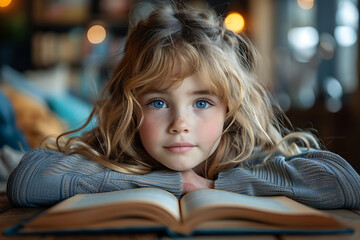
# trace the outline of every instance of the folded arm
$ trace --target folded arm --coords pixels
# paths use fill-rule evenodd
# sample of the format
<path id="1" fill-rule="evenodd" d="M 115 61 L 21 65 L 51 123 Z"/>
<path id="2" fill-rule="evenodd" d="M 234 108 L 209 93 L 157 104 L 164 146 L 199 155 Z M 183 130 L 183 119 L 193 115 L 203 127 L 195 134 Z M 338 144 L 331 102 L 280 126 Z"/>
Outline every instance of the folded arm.
<path id="1" fill-rule="evenodd" d="M 224 172 L 220 173 L 218 178 L 215 182 L 215 188 L 250 195 L 284 195 L 303 203 L 313 207 L 325 209 L 342 208 L 349 208 L 360 209 L 360 176 L 343 158 L 333 153 L 325 151 L 311 151 L 287 158 L 283 156 L 278 156 L 274 158 L 265 166 L 253 168 L 237 168 Z"/>
<path id="2" fill-rule="evenodd" d="M 11 203 L 17 206 L 27 207 L 51 205 L 79 193 L 91 193 L 112 191 L 144 187 L 154 187 L 166 190 L 178 197 L 181 195 L 181 174 L 177 172 L 165 171 L 151 173 L 143 175 L 136 175 L 126 174 L 110 170 L 94 162 L 77 155 L 72 156 L 68 156 L 57 151 L 45 149 L 36 149 L 26 154 L 18 166 L 11 175 L 8 181 L 7 191 L 8 197 Z"/>
<path id="3" fill-rule="evenodd" d="M 288 158 L 277 156 L 265 166 L 250 169 L 242 168 L 236 168 L 220 173 L 218 178 L 215 182 L 215 188 L 250 195 L 284 195 L 298 201 L 317 208 L 360 208 L 360 178 L 358 174 L 346 161 L 336 154 L 324 151 L 312 151 Z M 166 190 L 180 198 L 182 189 L 182 173 L 169 171 L 154 172 L 143 175 L 133 175 L 120 173 L 103 167 L 95 162 L 86 159 L 80 156 L 67 156 L 62 153 L 53 150 L 37 149 L 26 154 L 19 165 L 13 172 L 9 179 L 7 191 L 10 202 L 17 206 L 34 206 L 51 205 L 79 193 L 90 193 L 111 191 L 143 187 L 154 187 Z"/>

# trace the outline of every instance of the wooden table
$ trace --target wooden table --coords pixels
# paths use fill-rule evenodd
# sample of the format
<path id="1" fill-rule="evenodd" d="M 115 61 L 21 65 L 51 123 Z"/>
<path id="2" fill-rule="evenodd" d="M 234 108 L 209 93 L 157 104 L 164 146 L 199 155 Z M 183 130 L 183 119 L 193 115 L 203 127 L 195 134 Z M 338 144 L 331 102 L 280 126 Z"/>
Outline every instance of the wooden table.
<path id="1" fill-rule="evenodd" d="M 109 240 L 114 239 L 135 239 L 156 240 L 154 239 L 167 240 L 171 238 L 164 236 L 160 236 L 156 233 L 122 234 L 111 234 L 101 235 L 97 234 L 87 235 L 49 235 L 39 236 L 35 235 L 29 236 L 5 236 L 1 233 L 6 229 L 23 221 L 45 210 L 47 208 L 15 208 L 11 207 L 7 198 L 6 193 L 0 191 L 0 230 L 1 232 L 0 239 L 8 240 L 23 239 L 44 239 L 48 240 L 55 239 L 60 239 L 64 240 L 71 239 L 75 239 L 79 240 L 84 239 L 105 239 Z M 356 231 L 350 235 L 319 235 L 315 236 L 277 235 L 256 235 L 248 236 L 244 235 L 238 236 L 197 236 L 191 239 L 211 240 L 224 239 L 229 239 L 233 240 L 238 239 L 263 240 L 298 240 L 302 239 L 311 240 L 356 240 L 360 240 L 360 211 L 355 211 L 341 209 L 337 210 L 326 210 L 326 212 L 332 215 L 340 221 Z"/>

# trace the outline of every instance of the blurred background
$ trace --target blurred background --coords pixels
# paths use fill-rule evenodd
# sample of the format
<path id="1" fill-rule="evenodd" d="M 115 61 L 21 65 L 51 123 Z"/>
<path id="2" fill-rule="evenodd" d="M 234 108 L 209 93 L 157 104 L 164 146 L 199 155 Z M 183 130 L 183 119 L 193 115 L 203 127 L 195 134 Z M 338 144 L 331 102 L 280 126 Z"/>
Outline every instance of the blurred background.
<path id="1" fill-rule="evenodd" d="M 142 17 L 154 8 L 154 3 L 162 1 L 140 0 L 0 0 L 0 116 L 0 127 L 4 128 L 0 141 L 0 147 L 6 144 L 21 151 L 37 147 L 41 137 L 51 134 L 57 134 L 80 126 L 85 120 L 91 110 L 92 103 L 112 74 L 113 68 L 121 58 L 121 49 L 124 44 L 128 28 L 130 10 L 132 17 Z M 244 32 L 252 39 L 263 57 L 260 74 L 262 80 L 286 113 L 295 128 L 307 130 L 316 129 L 315 133 L 320 139 L 325 148 L 339 154 L 349 161 L 356 170 L 360 173 L 360 164 L 357 141 L 360 135 L 360 101 L 358 63 L 358 37 L 359 15 L 358 0 L 189 0 L 189 4 L 199 7 L 210 6 L 223 16 L 227 27 L 236 32 Z"/>

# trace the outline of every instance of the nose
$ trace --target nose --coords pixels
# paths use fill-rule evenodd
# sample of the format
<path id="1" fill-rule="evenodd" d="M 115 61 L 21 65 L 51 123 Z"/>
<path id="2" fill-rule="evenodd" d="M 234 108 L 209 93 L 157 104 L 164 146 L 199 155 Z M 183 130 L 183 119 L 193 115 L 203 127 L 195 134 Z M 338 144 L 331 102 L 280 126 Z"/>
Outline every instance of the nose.
<path id="1" fill-rule="evenodd" d="M 169 127 L 169 132 L 172 134 L 188 133 L 190 130 L 189 125 L 185 116 L 179 116 L 179 115 L 175 117 L 174 118 L 171 123 Z"/>

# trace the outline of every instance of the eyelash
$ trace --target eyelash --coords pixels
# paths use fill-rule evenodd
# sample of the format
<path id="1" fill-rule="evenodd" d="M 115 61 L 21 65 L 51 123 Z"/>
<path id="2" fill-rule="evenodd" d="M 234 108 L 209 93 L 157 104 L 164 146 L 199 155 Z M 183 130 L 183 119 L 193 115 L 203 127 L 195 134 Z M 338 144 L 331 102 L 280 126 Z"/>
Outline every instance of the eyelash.
<path id="1" fill-rule="evenodd" d="M 200 101 L 204 101 L 205 102 L 211 106 L 214 106 L 214 103 L 208 99 L 200 98 L 202 99 L 197 99 L 193 105 L 197 105 L 195 104 Z M 204 107 L 206 108 L 199 108 L 201 109 L 205 109 L 209 107 Z"/>
<path id="2" fill-rule="evenodd" d="M 156 107 L 155 108 L 154 103 L 157 101 L 162 101 L 166 107 L 167 106 L 169 105 L 162 99 L 156 98 L 155 99 L 151 99 L 147 105 L 157 109 L 161 109 Z M 162 106 L 161 108 L 163 108 Z"/>
<path id="3" fill-rule="evenodd" d="M 164 100 L 159 98 L 154 98 L 156 99 L 151 99 L 147 105 L 157 109 L 164 108 L 168 108 L 168 104 Z M 196 103 L 200 102 L 198 101 L 203 101 L 207 104 L 211 106 L 214 106 L 214 104 L 211 100 L 204 98 L 199 98 L 201 99 L 197 99 L 194 103 L 193 106 L 196 106 Z M 160 101 L 164 103 L 163 104 L 161 107 L 155 107 L 154 105 L 156 101 Z M 202 109 L 206 109 L 210 107 L 208 106 L 207 106 L 203 108 L 197 107 L 195 108 Z"/>

